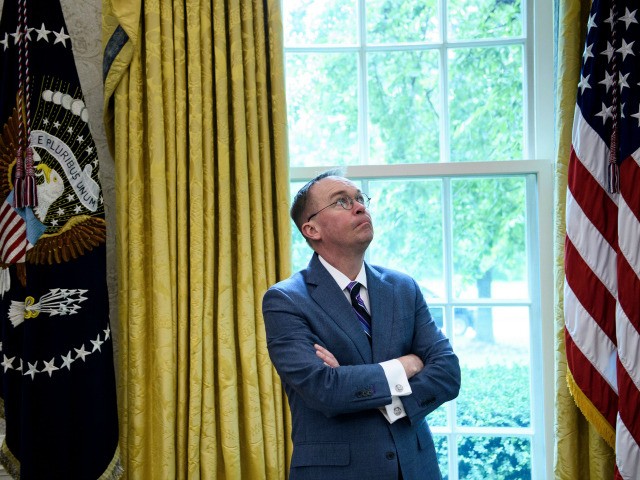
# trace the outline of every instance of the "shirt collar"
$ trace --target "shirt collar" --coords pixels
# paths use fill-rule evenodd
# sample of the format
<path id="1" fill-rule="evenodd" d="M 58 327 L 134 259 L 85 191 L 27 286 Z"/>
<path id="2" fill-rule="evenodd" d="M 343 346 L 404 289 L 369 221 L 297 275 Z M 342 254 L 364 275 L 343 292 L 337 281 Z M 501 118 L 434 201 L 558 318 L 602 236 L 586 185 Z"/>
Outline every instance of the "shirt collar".
<path id="1" fill-rule="evenodd" d="M 322 256 L 318 255 L 320 261 L 334 279 L 341 289 L 345 290 L 351 281 L 348 277 L 341 272 L 326 261 Z M 363 264 L 355 280 L 359 282 L 363 286 L 367 289 L 367 283 L 366 270 L 363 262 Z"/>

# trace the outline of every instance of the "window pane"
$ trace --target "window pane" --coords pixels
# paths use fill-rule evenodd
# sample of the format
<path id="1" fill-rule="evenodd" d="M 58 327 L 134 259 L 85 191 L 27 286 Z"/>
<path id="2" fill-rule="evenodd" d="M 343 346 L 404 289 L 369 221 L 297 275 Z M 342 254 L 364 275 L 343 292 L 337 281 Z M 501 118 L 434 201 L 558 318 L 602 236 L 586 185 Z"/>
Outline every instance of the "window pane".
<path id="1" fill-rule="evenodd" d="M 449 19 L 448 32 L 450 39 L 473 39 L 522 36 L 523 31 L 522 6 L 520 0 L 508 0 L 504 1 L 488 0 L 451 0 L 447 2 Z"/>
<path id="2" fill-rule="evenodd" d="M 439 407 L 427 416 L 427 421 L 430 427 L 447 427 L 447 403 Z"/>
<path id="3" fill-rule="evenodd" d="M 289 142 L 290 164 L 296 166 L 342 165 L 358 163 L 358 137 L 357 72 L 356 53 L 304 53 L 297 54 L 289 53 L 286 57 L 287 93 L 287 108 L 289 127 Z"/>
<path id="4" fill-rule="evenodd" d="M 408 273 L 424 288 L 443 283 L 443 240 L 441 192 L 441 182 L 437 180 L 403 180 L 369 181 L 369 193 L 372 198 L 371 210 L 375 229 L 375 237 L 369 249 L 369 261 L 374 264 L 379 264 Z"/>
<path id="5" fill-rule="evenodd" d="M 368 58 L 369 119 L 369 132 L 370 164 L 381 164 L 429 162 L 439 162 L 439 67 L 438 53 L 434 51 L 407 51 L 370 54 Z"/>
<path id="6" fill-rule="evenodd" d="M 525 244 L 525 177 L 497 177 L 489 178 L 452 180 L 453 247 L 454 297 L 467 299 L 490 298 L 528 298 L 527 269 L 527 260 Z"/>
<path id="7" fill-rule="evenodd" d="M 355 44 L 357 37 L 356 0 L 283 0 L 283 9 L 284 41 L 286 46 L 291 46 L 309 44 Z"/>
<path id="8" fill-rule="evenodd" d="M 525 307 L 483 307 L 469 310 L 473 324 L 460 335 L 453 335 L 454 348 L 460 360 L 462 375 L 463 388 L 457 400 L 457 424 L 464 426 L 507 427 L 529 427 L 531 423 L 530 384 L 529 309 Z"/>
<path id="9" fill-rule="evenodd" d="M 366 5 L 367 35 L 367 43 L 375 43 L 379 44 L 386 43 L 421 42 L 434 42 L 438 40 L 439 33 L 438 28 L 438 19 L 437 0 L 407 0 L 400 2 L 396 0 L 367 0 Z"/>
<path id="10" fill-rule="evenodd" d="M 442 435 L 433 435 L 436 450 L 438 463 L 442 476 L 442 480 L 446 480 L 450 477 L 448 476 L 449 456 L 449 451 L 447 437 Z"/>
<path id="11" fill-rule="evenodd" d="M 459 458 L 458 467 L 460 479 L 471 480 L 526 480 L 531 479 L 531 441 L 527 438 L 509 437 L 473 436 L 458 438 L 458 452 Z"/>
<path id="12" fill-rule="evenodd" d="M 448 52 L 450 85 L 449 96 L 450 105 L 451 161 L 462 161 L 510 160 L 523 158 L 524 145 L 523 88 L 523 50 L 519 44 L 501 47 L 467 48 L 452 49 Z"/>
<path id="13" fill-rule="evenodd" d="M 311 257 L 312 251 L 298 230 L 294 222 L 291 220 L 292 262 L 292 273 L 300 270 L 306 267 Z M 290 187 L 291 201 L 293 199 L 298 190 L 304 186 L 307 182 L 291 182 Z"/>

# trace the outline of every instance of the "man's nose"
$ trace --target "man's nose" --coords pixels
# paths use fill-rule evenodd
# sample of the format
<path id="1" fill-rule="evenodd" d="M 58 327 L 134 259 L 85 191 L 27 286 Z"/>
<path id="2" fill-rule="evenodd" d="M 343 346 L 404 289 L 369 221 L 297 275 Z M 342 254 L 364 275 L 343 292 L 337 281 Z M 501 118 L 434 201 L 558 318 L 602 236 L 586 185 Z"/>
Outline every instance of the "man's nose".
<path id="1" fill-rule="evenodd" d="M 363 213 L 366 209 L 365 205 L 364 205 L 356 200 L 354 198 L 353 203 L 353 207 L 352 207 L 354 215 L 355 214 L 359 214 Z"/>

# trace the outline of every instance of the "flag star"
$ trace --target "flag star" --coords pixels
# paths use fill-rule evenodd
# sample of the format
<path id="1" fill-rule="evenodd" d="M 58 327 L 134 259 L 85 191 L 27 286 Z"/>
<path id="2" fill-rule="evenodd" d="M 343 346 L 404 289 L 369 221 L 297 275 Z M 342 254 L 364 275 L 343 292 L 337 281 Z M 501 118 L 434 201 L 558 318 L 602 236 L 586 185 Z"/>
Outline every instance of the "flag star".
<path id="1" fill-rule="evenodd" d="M 51 224 L 53 226 L 57 226 L 58 224 L 58 220 L 54 219 L 52 219 Z"/>
<path id="2" fill-rule="evenodd" d="M 632 46 L 635 42 L 633 41 L 628 44 L 627 43 L 623 38 L 622 40 L 622 47 L 621 47 L 615 51 L 618 52 L 622 53 L 623 58 L 623 62 L 626 57 L 627 54 L 635 55 L 632 50 Z"/>
<path id="3" fill-rule="evenodd" d="M 50 122 L 48 119 L 49 118 L 45 118 L 44 120 L 43 118 L 43 124 L 46 126 L 48 126 Z"/>
<path id="4" fill-rule="evenodd" d="M 54 365 L 55 358 L 51 358 L 53 359 L 49 362 L 44 361 L 45 366 L 44 366 L 42 370 L 43 374 L 44 372 L 48 373 L 51 378 L 53 371 L 60 369 Z"/>
<path id="5" fill-rule="evenodd" d="M 76 359 L 80 358 L 84 361 L 83 362 L 85 361 L 85 357 L 91 353 L 87 351 L 84 348 L 84 343 L 79 350 L 74 348 L 74 349 L 76 352 Z"/>
<path id="6" fill-rule="evenodd" d="M 96 167 L 97 167 L 99 162 L 97 158 L 95 158 L 92 162 L 93 166 Z"/>
<path id="7" fill-rule="evenodd" d="M 73 132 L 73 128 L 70 126 L 69 128 L 68 126 L 67 132 L 70 134 L 74 133 Z"/>
<path id="8" fill-rule="evenodd" d="M 93 153 L 93 148 L 94 147 L 90 146 L 88 147 L 87 147 L 86 151 L 89 155 Z"/>
<path id="9" fill-rule="evenodd" d="M 603 125 L 605 124 L 607 119 L 612 117 L 612 107 L 606 107 L 603 101 L 602 104 L 602 110 L 594 115 L 597 116 L 601 116 L 603 120 Z"/>
<path id="10" fill-rule="evenodd" d="M 37 367 L 38 361 L 36 361 L 36 362 L 32 364 L 28 362 L 28 370 L 22 374 L 25 376 L 30 375 L 33 380 L 35 375 L 38 371 Z"/>
<path id="11" fill-rule="evenodd" d="M 74 195 L 72 194 L 68 194 L 67 196 L 67 200 L 69 201 L 73 201 L 74 199 Z"/>
<path id="12" fill-rule="evenodd" d="M 23 370 L 23 361 L 24 360 L 20 359 L 19 364 L 16 368 L 17 371 L 22 372 Z"/>
<path id="13" fill-rule="evenodd" d="M 598 25 L 596 23 L 596 14 L 594 13 L 593 15 L 589 15 L 589 19 L 587 21 L 587 34 L 590 32 L 593 27 L 599 28 L 598 27 Z"/>
<path id="14" fill-rule="evenodd" d="M 96 340 L 91 340 L 92 345 L 93 343 L 93 348 L 92 352 L 95 352 L 96 350 L 101 351 L 101 345 L 105 342 L 101 340 L 100 339 L 99 335 Z"/>
<path id="15" fill-rule="evenodd" d="M 79 212 L 83 209 L 79 206 L 81 205 L 76 205 L 74 209 L 75 214 L 76 213 L 81 213 Z"/>
<path id="16" fill-rule="evenodd" d="M 22 33 L 19 26 L 16 27 L 16 32 L 11 34 L 10 35 L 14 37 L 14 45 L 18 45 L 19 42 L 22 35 Z"/>
<path id="17" fill-rule="evenodd" d="M 601 52 L 602 55 L 606 55 L 608 59 L 608 61 L 611 61 L 611 59 L 614 53 L 614 51 L 613 47 L 610 42 L 607 42 L 607 48 Z"/>
<path id="18" fill-rule="evenodd" d="M 585 77 L 584 77 L 581 75 L 580 83 L 579 81 L 578 87 L 581 88 L 581 94 L 584 93 L 584 90 L 591 87 L 589 84 L 589 82 L 590 74 Z"/>
<path id="19" fill-rule="evenodd" d="M 62 43 L 65 48 L 66 46 L 66 40 L 70 38 L 64 31 L 64 27 L 61 27 L 61 29 L 59 33 L 54 31 L 53 32 L 56 38 L 54 42 L 54 44 L 58 43 Z"/>
<path id="20" fill-rule="evenodd" d="M 595 18 L 596 14 L 594 12 L 594 14 L 589 16 L 587 25 L 588 31 L 589 33 L 592 27 L 596 27 L 597 29 L 597 23 L 596 25 Z"/>
<path id="21" fill-rule="evenodd" d="M 60 123 L 57 121 L 56 122 L 55 121 L 53 125 L 55 128 L 59 128 L 60 127 Z"/>
<path id="22" fill-rule="evenodd" d="M 46 30 L 43 22 L 40 29 L 36 29 L 37 35 L 36 41 L 43 39 L 47 42 L 49 42 L 48 38 L 48 34 L 52 32 L 50 30 Z"/>
<path id="23" fill-rule="evenodd" d="M 628 83 L 627 82 L 627 77 L 631 74 L 629 73 L 622 75 L 619 71 L 619 76 L 618 83 L 620 87 L 620 91 L 622 92 L 622 91 L 625 87 L 630 88 Z"/>
<path id="24" fill-rule="evenodd" d="M 639 106 L 638 113 L 630 115 L 633 117 L 638 119 L 638 127 L 640 127 L 640 104 Z"/>
<path id="25" fill-rule="evenodd" d="M 592 54 L 593 43 L 590 45 L 586 46 L 584 51 L 583 54 L 583 61 L 585 61 L 585 63 L 588 58 L 594 57 L 593 52 Z"/>
<path id="26" fill-rule="evenodd" d="M 82 143 L 84 141 L 84 137 L 81 135 L 80 134 L 77 138 L 77 142 L 80 143 Z"/>
<path id="27" fill-rule="evenodd" d="M 5 31 L 5 35 L 3 40 L 0 40 L 0 45 L 1 43 L 4 47 L 3 51 L 4 50 L 5 51 L 8 49 L 9 45 L 8 35 Z"/>
<path id="28" fill-rule="evenodd" d="M 10 358 L 9 358 L 5 355 L 3 355 L 4 358 L 2 363 L 1 364 L 4 369 L 5 374 L 9 368 L 10 369 L 14 368 L 12 364 L 14 359 L 15 359 L 15 356 Z"/>
<path id="29" fill-rule="evenodd" d="M 30 42 L 31 40 L 31 34 L 30 36 L 31 32 L 35 29 L 33 28 L 28 28 L 27 30 L 26 37 Z"/>
<path id="30" fill-rule="evenodd" d="M 72 358 L 72 353 L 70 350 L 67 356 L 61 356 L 63 362 L 60 368 L 64 368 L 65 366 L 69 371 L 71 367 L 71 364 L 75 359 Z"/>
<path id="31" fill-rule="evenodd" d="M 57 212 L 59 216 L 63 215 L 65 212 L 63 208 L 59 208 Z"/>
<path id="32" fill-rule="evenodd" d="M 628 8 L 625 8 L 625 15 L 619 18 L 619 21 L 624 21 L 627 30 L 631 23 L 638 23 L 635 17 L 637 10 L 630 12 Z"/>
<path id="33" fill-rule="evenodd" d="M 107 329 L 103 330 L 105 334 L 105 340 L 108 340 L 110 337 L 111 331 L 109 326 L 107 326 Z"/>
<path id="34" fill-rule="evenodd" d="M 614 14 L 613 9 L 610 9 L 610 16 L 606 19 L 604 21 L 605 23 L 609 23 L 609 24 L 613 25 L 614 18 Z"/>
<path id="35" fill-rule="evenodd" d="M 610 75 L 606 70 L 605 73 L 605 77 L 601 82 L 600 80 L 599 84 L 604 84 L 607 92 L 611 87 L 613 83 L 613 75 Z"/>

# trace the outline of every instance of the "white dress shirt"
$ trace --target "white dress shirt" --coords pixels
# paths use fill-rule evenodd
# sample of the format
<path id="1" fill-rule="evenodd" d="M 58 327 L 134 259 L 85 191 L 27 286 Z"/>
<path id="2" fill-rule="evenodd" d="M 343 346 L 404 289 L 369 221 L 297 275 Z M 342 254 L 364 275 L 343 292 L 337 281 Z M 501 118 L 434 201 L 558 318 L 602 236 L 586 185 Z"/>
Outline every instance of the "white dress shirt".
<path id="1" fill-rule="evenodd" d="M 396 359 L 392 359 L 378 364 L 383 368 L 392 396 L 392 402 L 384 407 L 379 409 L 388 421 L 392 423 L 406 415 L 401 399 L 398 397 L 410 395 L 412 391 L 407 377 L 403 367 L 400 361 Z M 330 264 L 319 255 L 319 260 L 331 275 L 340 287 L 351 304 L 351 299 L 349 291 L 347 287 L 351 280 L 345 275 Z M 367 285 L 367 281 L 365 268 L 363 264 L 359 273 L 355 279 L 362 285 L 359 294 L 368 312 L 370 312 L 370 303 Z M 372 332 L 374 327 L 372 324 Z"/>

